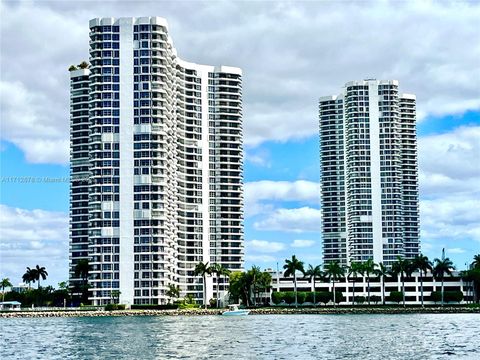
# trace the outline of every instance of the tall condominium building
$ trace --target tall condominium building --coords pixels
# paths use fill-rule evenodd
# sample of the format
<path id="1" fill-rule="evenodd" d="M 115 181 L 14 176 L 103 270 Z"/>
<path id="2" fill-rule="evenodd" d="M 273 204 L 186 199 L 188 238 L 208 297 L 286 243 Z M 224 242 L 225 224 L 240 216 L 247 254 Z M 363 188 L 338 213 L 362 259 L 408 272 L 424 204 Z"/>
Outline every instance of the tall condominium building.
<path id="1" fill-rule="evenodd" d="M 90 300 L 97 305 L 109 303 L 120 291 L 119 302 L 126 304 L 162 304 L 169 300 L 166 293 L 170 284 L 180 286 L 182 297 L 190 293 L 201 303 L 205 290 L 207 299 L 215 298 L 213 279 L 209 277 L 205 285 L 200 276 L 194 276 L 194 267 L 199 261 L 220 264 L 231 270 L 243 270 L 243 141 L 242 118 L 242 71 L 236 67 L 199 65 L 180 60 L 169 36 L 167 22 L 157 17 L 135 18 L 97 18 L 90 21 L 90 67 L 70 71 L 71 89 L 71 185 L 70 278 L 73 285 L 82 280 L 74 273 L 79 259 L 88 259 L 91 267 L 88 282 L 90 286 Z M 218 288 L 221 293 L 228 284 L 222 282 Z"/>
<path id="2" fill-rule="evenodd" d="M 321 97 L 319 102 L 322 203 L 323 218 L 322 229 L 324 263 L 339 261 L 344 265 L 369 259 L 389 265 L 399 256 L 410 259 L 419 253 L 418 174 L 417 163 L 415 95 L 398 94 L 398 81 L 369 80 L 348 82 L 340 95 Z"/>

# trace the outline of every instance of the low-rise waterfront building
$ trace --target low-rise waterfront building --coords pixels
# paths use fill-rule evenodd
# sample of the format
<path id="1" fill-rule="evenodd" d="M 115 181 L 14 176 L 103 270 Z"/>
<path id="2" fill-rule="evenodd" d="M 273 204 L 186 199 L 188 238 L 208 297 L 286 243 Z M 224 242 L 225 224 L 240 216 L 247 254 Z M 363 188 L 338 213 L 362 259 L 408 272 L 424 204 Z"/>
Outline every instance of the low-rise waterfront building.
<path id="1" fill-rule="evenodd" d="M 412 276 L 404 278 L 405 294 L 405 303 L 409 305 L 421 304 L 421 287 L 423 281 L 423 295 L 425 304 L 435 304 L 430 298 L 432 292 L 441 291 L 441 282 L 437 280 L 429 273 L 421 277 L 419 273 L 415 272 Z M 335 291 L 342 293 L 345 299 L 341 304 L 353 304 L 354 288 L 355 285 L 355 297 L 360 296 L 367 298 L 368 294 L 368 279 L 364 276 L 353 277 L 345 277 L 341 280 L 335 282 Z M 395 291 L 402 292 L 402 281 L 400 275 L 397 276 L 381 278 L 377 276 L 370 276 L 370 296 L 377 296 L 381 298 L 380 304 L 383 300 L 383 295 L 382 288 L 384 285 L 384 293 L 388 303 L 393 303 L 388 300 L 390 293 Z M 462 291 L 464 299 L 462 303 L 470 302 L 474 300 L 473 288 L 472 284 L 461 279 L 459 271 L 454 271 L 451 276 L 444 277 L 444 291 Z M 272 286 L 271 291 L 294 291 L 293 277 L 285 278 L 282 272 L 278 272 L 271 269 L 265 270 L 272 275 Z M 297 291 L 313 291 L 313 282 L 306 278 L 305 279 L 301 273 L 297 273 Z M 331 292 L 333 286 L 331 281 L 324 281 L 317 279 L 315 285 L 315 291 L 326 291 Z"/>

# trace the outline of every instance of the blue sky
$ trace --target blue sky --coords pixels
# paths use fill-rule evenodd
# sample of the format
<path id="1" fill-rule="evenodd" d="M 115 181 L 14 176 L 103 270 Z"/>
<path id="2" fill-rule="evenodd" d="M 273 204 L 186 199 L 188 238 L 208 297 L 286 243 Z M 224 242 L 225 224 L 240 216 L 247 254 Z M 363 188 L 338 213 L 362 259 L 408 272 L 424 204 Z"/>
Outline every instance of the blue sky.
<path id="1" fill-rule="evenodd" d="M 171 35 L 180 57 L 192 62 L 240 66 L 244 72 L 245 184 L 246 217 L 245 222 L 246 266 L 274 267 L 293 253 L 308 264 L 321 264 L 321 250 L 319 190 L 319 151 L 317 131 L 317 97 L 338 93 L 345 82 L 364 78 L 399 79 L 401 91 L 417 94 L 421 206 L 422 251 L 431 258 L 440 256 L 443 247 L 460 270 L 480 249 L 480 74 L 478 63 L 480 56 L 478 19 L 480 7 L 474 3 L 388 2 L 353 3 L 313 2 L 246 3 L 218 2 L 166 2 L 156 9 L 151 3 L 106 1 L 86 7 L 82 4 L 53 2 L 35 3 L 2 2 L 2 13 L 8 13 L 1 25 L 1 116 L 0 175 L 2 179 L 0 194 L 0 275 L 18 283 L 26 266 L 45 265 L 50 273 L 48 282 L 54 284 L 67 278 L 68 250 L 68 135 L 69 120 L 68 65 L 88 58 L 88 19 L 98 16 L 125 16 L 156 15 L 168 18 Z M 22 19 L 34 19 L 29 27 L 21 26 Z M 357 15 L 354 22 L 348 20 L 353 10 Z M 44 178 L 57 179 L 54 183 L 45 183 Z"/>

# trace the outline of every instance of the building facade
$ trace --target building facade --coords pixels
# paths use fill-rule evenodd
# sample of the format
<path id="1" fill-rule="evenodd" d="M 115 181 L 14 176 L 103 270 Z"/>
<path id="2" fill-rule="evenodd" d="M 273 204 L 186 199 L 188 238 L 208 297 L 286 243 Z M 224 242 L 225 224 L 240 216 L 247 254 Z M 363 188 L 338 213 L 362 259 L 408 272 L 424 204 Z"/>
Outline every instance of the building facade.
<path id="1" fill-rule="evenodd" d="M 392 304 L 389 298 L 391 292 L 402 292 L 402 282 L 401 275 L 380 277 L 373 274 L 369 279 L 365 276 L 350 277 L 345 276 L 335 282 L 335 292 L 341 292 L 344 298 L 341 304 L 348 305 L 353 304 L 354 296 L 368 297 L 368 288 L 370 285 L 370 295 L 382 300 L 378 301 L 382 304 L 384 297 L 387 304 Z M 436 304 L 431 299 L 432 292 L 441 292 L 441 281 L 433 277 L 431 272 L 429 271 L 421 276 L 419 272 L 415 272 L 404 279 L 405 287 L 405 296 L 406 304 L 412 305 L 421 303 L 422 291 L 422 285 L 423 287 L 424 304 Z M 452 275 L 444 278 L 444 292 L 461 291 L 464 297 L 462 303 L 473 302 L 475 298 L 473 285 L 471 282 L 463 281 L 459 271 L 452 271 Z M 268 271 L 272 276 L 272 291 L 294 291 L 293 277 L 284 277 L 283 273 L 269 269 L 264 271 Z M 301 273 L 297 273 L 297 291 L 314 291 L 313 282 L 306 278 Z M 315 285 L 315 291 L 319 291 L 333 292 L 333 286 L 332 281 L 317 279 Z M 265 298 L 270 299 L 270 294 L 264 294 Z"/>
<path id="2" fill-rule="evenodd" d="M 341 95 L 322 97 L 319 102 L 319 116 L 322 204 L 323 217 L 322 228 L 324 263 L 338 261 L 344 265 L 369 259 L 389 265 L 399 256 L 410 259 L 419 253 L 418 173 L 417 156 L 415 95 L 398 93 L 398 81 L 363 80 L 346 83 Z"/>
<path id="3" fill-rule="evenodd" d="M 201 303 L 205 290 L 207 300 L 215 296 L 211 277 L 203 285 L 201 277 L 194 276 L 194 267 L 199 261 L 220 264 L 231 270 L 243 270 L 243 141 L 242 118 L 242 71 L 236 67 L 199 65 L 180 60 L 169 36 L 167 21 L 157 17 L 136 18 L 98 18 L 90 21 L 90 67 L 71 71 L 71 194 L 70 279 L 73 284 L 81 280 L 75 277 L 75 265 L 81 259 L 88 259 L 91 267 L 89 276 L 90 300 L 96 305 L 108 304 L 119 291 L 119 302 L 126 304 L 162 304 L 169 300 L 166 294 L 169 285 L 180 286 L 182 297 L 190 293 Z M 220 291 L 225 290 L 226 284 L 220 284 Z"/>

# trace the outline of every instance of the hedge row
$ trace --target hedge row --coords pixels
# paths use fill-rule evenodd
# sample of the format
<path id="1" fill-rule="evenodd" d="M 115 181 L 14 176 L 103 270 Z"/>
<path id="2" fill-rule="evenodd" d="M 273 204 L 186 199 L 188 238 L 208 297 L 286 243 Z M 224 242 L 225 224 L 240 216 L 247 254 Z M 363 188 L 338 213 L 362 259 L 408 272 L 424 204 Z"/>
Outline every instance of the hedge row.
<path id="1" fill-rule="evenodd" d="M 178 304 L 165 304 L 161 305 L 157 304 L 145 304 L 141 305 L 139 304 L 137 305 L 133 305 L 132 304 L 131 309 L 144 310 L 165 310 L 178 309 Z"/>
<path id="2" fill-rule="evenodd" d="M 461 291 L 457 290 L 458 291 L 445 291 L 444 294 L 444 302 L 461 302 L 463 299 L 463 294 Z M 436 302 L 434 303 L 441 302 L 441 291 L 436 291 L 432 292 L 429 300 Z"/>
<path id="3" fill-rule="evenodd" d="M 274 304 L 278 304 L 283 301 L 288 304 L 293 304 L 295 301 L 295 292 L 291 291 L 284 292 L 272 292 L 272 300 Z M 444 302 L 461 302 L 463 299 L 463 293 L 460 291 L 444 291 Z M 315 292 L 315 301 L 318 303 L 322 303 L 326 304 L 331 301 L 333 301 L 333 293 L 325 291 L 318 292 Z M 313 292 L 298 291 L 297 296 L 297 302 L 300 304 L 307 302 L 313 303 L 314 301 Z M 391 291 L 389 296 L 385 297 L 387 301 L 399 303 L 403 301 L 403 292 L 399 291 Z M 425 301 L 441 302 L 441 291 L 435 291 L 429 296 L 425 297 Z M 356 303 L 361 304 L 368 302 L 368 297 L 362 296 L 355 296 L 354 300 Z M 340 292 L 335 292 L 336 296 L 336 301 L 337 303 L 345 301 L 344 295 Z M 381 297 L 376 295 L 370 296 L 370 301 L 376 304 L 381 301 Z"/>
<path id="4" fill-rule="evenodd" d="M 278 304 L 283 301 L 288 304 L 295 304 L 295 292 L 291 291 L 281 292 L 272 292 L 272 300 L 274 304 Z M 319 291 L 321 292 L 315 292 L 315 301 L 318 303 L 322 303 L 326 304 L 331 301 L 333 301 L 333 292 Z M 297 301 L 299 304 L 307 302 L 314 303 L 314 292 L 309 292 L 301 291 L 297 293 Z M 335 300 L 337 303 L 341 302 L 345 300 L 343 294 L 340 292 L 335 292 Z"/>

